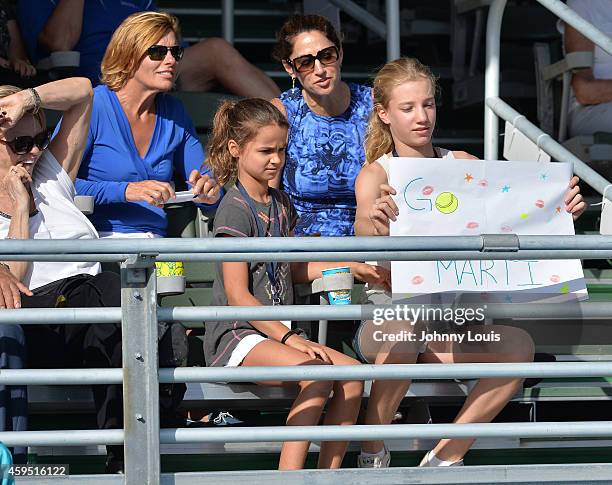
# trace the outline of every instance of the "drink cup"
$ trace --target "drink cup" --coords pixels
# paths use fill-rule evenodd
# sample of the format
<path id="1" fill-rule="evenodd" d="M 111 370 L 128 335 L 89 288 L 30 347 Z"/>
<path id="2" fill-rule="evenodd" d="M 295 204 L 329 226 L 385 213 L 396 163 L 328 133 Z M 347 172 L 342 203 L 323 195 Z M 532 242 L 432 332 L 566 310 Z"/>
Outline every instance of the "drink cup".
<path id="1" fill-rule="evenodd" d="M 184 293 L 185 288 L 184 269 L 182 262 L 156 262 L 157 290 L 158 294 L 177 294 Z"/>
<path id="2" fill-rule="evenodd" d="M 333 305 L 346 305 L 351 304 L 351 288 L 344 289 L 340 289 L 331 291 L 328 291 L 328 295 L 329 303 Z M 322 271 L 323 278 L 338 274 L 346 274 L 350 273 L 350 267 L 337 267 L 328 269 Z"/>

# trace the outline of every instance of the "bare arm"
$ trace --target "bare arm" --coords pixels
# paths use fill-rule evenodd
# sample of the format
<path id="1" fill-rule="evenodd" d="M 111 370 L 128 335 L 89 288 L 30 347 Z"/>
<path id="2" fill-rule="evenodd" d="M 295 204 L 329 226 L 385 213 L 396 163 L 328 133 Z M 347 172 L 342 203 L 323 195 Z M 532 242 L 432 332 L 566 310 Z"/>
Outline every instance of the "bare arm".
<path id="1" fill-rule="evenodd" d="M 388 235 L 389 229 L 389 219 L 392 214 L 384 212 L 378 213 L 389 209 L 384 205 L 388 205 L 391 201 L 386 199 L 390 199 L 390 195 L 381 193 L 381 185 L 386 185 L 388 182 L 386 173 L 382 167 L 377 163 L 372 163 L 362 168 L 356 179 L 355 186 L 356 199 L 357 203 L 355 222 L 354 226 L 356 235 L 361 236 L 365 236 Z M 386 202 L 379 204 L 381 198 L 385 198 Z"/>
<path id="2" fill-rule="evenodd" d="M 69 50 L 73 50 L 81 37 L 84 5 L 84 0 L 59 0 L 58 4 L 46 23 L 38 38 L 39 43 L 51 52 Z"/>
<path id="3" fill-rule="evenodd" d="M 577 101 L 583 105 L 592 105 L 610 102 L 612 101 L 612 80 L 596 79 L 594 77 L 592 68 L 578 70 L 573 73 L 572 80 L 572 86 Z M 594 51 L 594 43 L 588 39 L 572 27 L 565 23 L 565 33 L 564 37 L 565 49 L 567 53 L 581 51 Z"/>
<path id="4" fill-rule="evenodd" d="M 8 238 L 15 239 L 25 240 L 29 239 L 29 203 L 23 207 L 15 207 L 15 210 L 11 218 L 8 235 Z M 25 261 L 4 261 L 2 262 L 8 265 L 12 274 L 21 282 L 25 276 L 31 262 Z"/>
<path id="5" fill-rule="evenodd" d="M 330 268 L 347 266 L 352 274 L 359 280 L 373 285 L 384 286 L 390 289 L 390 272 L 384 268 L 374 265 L 358 262 L 295 262 L 291 264 L 292 279 L 294 283 L 305 283 L 313 281 L 318 278 L 322 277 L 322 271 Z"/>
<path id="6" fill-rule="evenodd" d="M 34 89 L 40 99 L 40 108 L 45 108 L 63 111 L 64 114 L 59 131 L 50 144 L 50 150 L 71 178 L 75 179 L 87 139 L 87 133 L 91 112 L 93 92 L 90 81 L 85 78 L 67 78 L 38 86 Z M 9 129 L 17 123 L 27 111 L 33 109 L 36 105 L 36 98 L 32 89 L 26 89 L 9 96 L 0 99 L 0 108 L 6 113 L 2 118 L 0 133 Z"/>
<path id="7" fill-rule="evenodd" d="M 91 114 L 93 93 L 90 80 L 84 78 L 67 78 L 40 86 L 36 89 L 41 99 L 41 105 L 46 108 L 64 111 L 59 131 L 50 144 L 50 150 L 73 181 L 76 177 L 81 161 L 87 138 Z"/>
<path id="8" fill-rule="evenodd" d="M 9 60 L 13 61 L 16 59 L 27 60 L 28 58 L 18 25 L 15 20 L 11 20 L 7 22 L 7 26 L 9 33 L 10 38 L 9 55 Z"/>
<path id="9" fill-rule="evenodd" d="M 9 169 L 0 184 L 3 191 L 8 197 L 13 208 L 7 238 L 19 240 L 24 240 L 29 239 L 30 194 L 28 188 L 32 182 L 32 178 L 29 172 L 24 167 L 21 162 Z M 29 266 L 29 262 L 25 261 L 4 261 L 3 263 L 7 265 L 11 274 L 19 281 L 23 280 Z"/>
<path id="10" fill-rule="evenodd" d="M 27 56 L 17 21 L 11 20 L 7 22 L 7 28 L 9 32 L 10 42 L 8 56 L 13 70 L 23 77 L 30 77 L 36 75 L 36 69 L 30 62 Z"/>
<path id="11" fill-rule="evenodd" d="M 275 178 L 269 182 L 269 186 L 278 189 L 280 188 L 284 166 L 279 169 L 279 171 Z M 286 110 L 282 102 L 279 98 L 273 98 L 270 102 L 278 109 L 286 118 L 287 116 Z"/>
<path id="12" fill-rule="evenodd" d="M 27 211 L 19 211 L 12 216 L 9 230 L 8 237 L 14 239 L 21 239 L 25 240 L 29 239 L 29 230 L 28 226 L 29 220 L 29 215 Z M 18 280 L 22 281 L 28 269 L 30 262 L 26 261 L 5 261 L 3 262 L 9 266 L 11 272 Z"/>

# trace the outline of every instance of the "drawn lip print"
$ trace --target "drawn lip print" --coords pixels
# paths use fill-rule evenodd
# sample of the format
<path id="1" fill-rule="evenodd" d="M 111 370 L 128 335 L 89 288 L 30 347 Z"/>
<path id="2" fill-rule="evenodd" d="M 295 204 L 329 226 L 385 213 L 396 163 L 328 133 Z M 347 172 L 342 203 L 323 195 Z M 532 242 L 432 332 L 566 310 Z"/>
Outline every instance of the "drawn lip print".
<path id="1" fill-rule="evenodd" d="M 417 275 L 412 278 L 412 284 L 417 285 L 422 284 L 424 280 L 423 276 Z"/>
<path id="2" fill-rule="evenodd" d="M 433 187 L 428 185 L 429 186 L 425 186 L 422 190 L 422 193 L 424 196 L 428 196 L 432 194 L 434 190 L 434 188 Z"/>
<path id="3" fill-rule="evenodd" d="M 535 201 L 535 206 L 539 208 L 543 208 L 545 205 L 544 201 L 540 199 L 539 199 Z"/>
<path id="4" fill-rule="evenodd" d="M 471 229 L 475 229 L 479 227 L 479 223 L 477 222 L 472 221 L 467 223 L 466 228 Z"/>

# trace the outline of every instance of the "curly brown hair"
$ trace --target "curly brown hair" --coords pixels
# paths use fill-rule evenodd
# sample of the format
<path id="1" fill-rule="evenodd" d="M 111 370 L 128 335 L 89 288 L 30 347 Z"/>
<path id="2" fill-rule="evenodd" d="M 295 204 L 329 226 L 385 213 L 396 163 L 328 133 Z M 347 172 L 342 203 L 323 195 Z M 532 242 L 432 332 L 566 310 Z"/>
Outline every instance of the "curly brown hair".
<path id="1" fill-rule="evenodd" d="M 265 126 L 276 125 L 282 128 L 288 129 L 289 125 L 284 115 L 269 101 L 257 98 L 250 98 L 237 101 L 231 100 L 224 101 L 220 106 L 214 116 L 212 133 L 206 148 L 207 158 L 205 162 L 212 169 L 216 179 L 222 185 L 236 181 L 238 169 L 237 159 L 231 155 L 228 146 L 228 141 L 233 140 L 241 147 L 255 137 L 259 129 Z"/>
<path id="2" fill-rule="evenodd" d="M 277 35 L 277 43 L 273 49 L 272 54 L 273 58 L 280 62 L 289 60 L 293 49 L 293 41 L 295 36 L 304 32 L 318 31 L 325 35 L 340 51 L 341 47 L 341 39 L 331 22 L 325 17 L 318 15 L 294 15 L 286 20 Z"/>

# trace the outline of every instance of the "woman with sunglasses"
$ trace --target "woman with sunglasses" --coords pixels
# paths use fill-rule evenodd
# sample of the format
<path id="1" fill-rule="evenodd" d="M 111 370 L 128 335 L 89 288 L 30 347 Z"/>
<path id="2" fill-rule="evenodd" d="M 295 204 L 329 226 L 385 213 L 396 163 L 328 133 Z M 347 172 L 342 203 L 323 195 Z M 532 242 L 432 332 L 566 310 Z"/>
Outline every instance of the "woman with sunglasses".
<path id="1" fill-rule="evenodd" d="M 74 204 L 74 182 L 82 156 L 91 113 L 92 97 L 91 82 L 85 78 L 69 78 L 25 90 L 9 85 L 0 86 L 0 238 L 16 240 L 41 239 L 97 239 L 97 234 L 93 226 Z M 120 283 L 117 274 L 100 273 L 100 264 L 95 262 L 34 262 L 5 260 L 0 263 L 0 308 L 38 308 L 59 306 L 94 307 L 120 305 Z M 25 354 L 28 367 L 121 367 L 121 339 L 119 326 L 115 324 L 62 326 L 50 325 L 0 325 L 0 366 L 14 368 L 26 367 Z M 0 431 L 18 431 L 27 429 L 27 400 L 24 386 L 0 386 Z M 99 427 L 104 428 L 121 427 L 121 386 L 98 386 L 94 392 Z M 50 142 L 42 108 L 64 111 L 64 117 L 54 139 Z M 15 449 L 15 458 L 18 463 L 25 450 Z"/>
<path id="2" fill-rule="evenodd" d="M 294 81 L 294 87 L 272 101 L 287 117 L 290 125 L 284 171 L 274 185 L 280 185 L 289 195 L 300 217 L 295 230 L 296 235 L 319 234 L 325 236 L 337 236 L 352 235 L 356 206 L 354 189 L 356 177 L 365 158 L 363 143 L 369 114 L 372 108 L 371 88 L 341 80 L 342 48 L 339 37 L 331 23 L 326 18 L 316 15 L 297 15 L 288 19 L 280 30 L 274 54 Z"/>
<path id="3" fill-rule="evenodd" d="M 95 87 L 92 117 L 83 159 L 76 184 L 78 194 L 94 196 L 95 208 L 90 218 L 102 237 L 165 237 L 167 221 L 163 206 L 175 193 L 171 182 L 175 170 L 194 195 L 194 202 L 210 207 L 218 201 L 220 188 L 211 177 L 207 167 L 203 167 L 204 153 L 192 123 L 180 101 L 167 93 L 173 88 L 184 49 L 180 45 L 180 30 L 177 18 L 162 12 L 143 12 L 130 15 L 114 32 L 101 64 L 101 85 Z"/>

